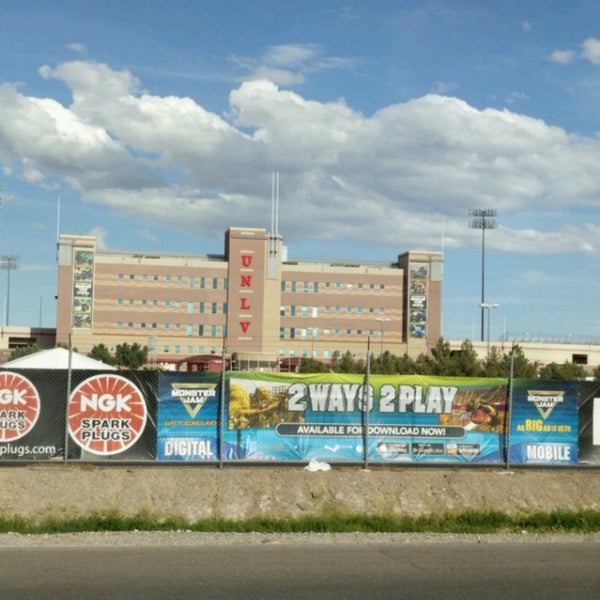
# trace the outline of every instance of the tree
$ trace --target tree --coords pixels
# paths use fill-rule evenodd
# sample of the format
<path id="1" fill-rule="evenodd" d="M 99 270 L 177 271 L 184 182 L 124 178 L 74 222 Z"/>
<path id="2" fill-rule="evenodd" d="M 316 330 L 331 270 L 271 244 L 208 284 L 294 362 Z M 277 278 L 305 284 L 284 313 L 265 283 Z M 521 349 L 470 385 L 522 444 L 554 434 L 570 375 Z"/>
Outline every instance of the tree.
<path id="1" fill-rule="evenodd" d="M 40 350 L 37 344 L 33 344 L 25 346 L 16 348 L 10 353 L 8 360 L 14 360 L 34 353 Z"/>
<path id="2" fill-rule="evenodd" d="M 148 346 L 141 347 L 137 342 L 131 345 L 124 343 L 123 344 L 117 345 L 115 354 L 116 364 L 129 369 L 135 370 L 147 363 L 148 357 Z"/>
<path id="3" fill-rule="evenodd" d="M 307 357 L 302 359 L 298 368 L 298 373 L 318 373 L 327 372 L 329 369 L 327 365 L 323 362 L 313 358 Z"/>
<path id="4" fill-rule="evenodd" d="M 96 360 L 98 360 L 106 364 L 112 365 L 115 364 L 115 358 L 111 354 L 109 350 L 105 345 L 101 343 L 93 347 L 88 356 Z"/>
<path id="5" fill-rule="evenodd" d="M 482 374 L 482 368 L 479 359 L 471 341 L 467 339 L 461 344 L 461 348 L 459 352 L 452 355 L 452 359 L 454 375 L 461 375 L 469 377 L 474 377 Z M 488 372 L 484 373 L 489 376 Z"/>
<path id="6" fill-rule="evenodd" d="M 553 362 L 543 367 L 540 371 L 540 379 L 551 380 L 560 380 L 567 381 L 581 379 L 586 376 L 585 370 L 581 365 L 566 361 L 564 362 L 566 363 L 560 364 Z"/>

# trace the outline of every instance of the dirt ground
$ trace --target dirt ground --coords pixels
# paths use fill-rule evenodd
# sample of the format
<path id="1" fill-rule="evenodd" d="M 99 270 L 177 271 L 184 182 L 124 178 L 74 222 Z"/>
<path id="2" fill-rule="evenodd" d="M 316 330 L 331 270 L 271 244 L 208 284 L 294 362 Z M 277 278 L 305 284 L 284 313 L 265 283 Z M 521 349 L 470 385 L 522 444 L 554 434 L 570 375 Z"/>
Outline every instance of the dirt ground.
<path id="1" fill-rule="evenodd" d="M 377 467 L 366 470 L 358 466 L 333 467 L 330 471 L 310 472 L 302 466 L 269 467 L 157 466 L 126 466 L 62 465 L 0 466 L 0 516 L 71 516 L 115 510 L 129 516 L 144 511 L 163 516 L 176 515 L 192 520 L 214 516 L 237 519 L 259 516 L 279 517 L 317 514 L 332 508 L 348 513 L 377 514 L 385 513 L 419 515 L 468 509 L 495 509 L 515 514 L 555 510 L 600 509 L 600 470 L 524 469 L 520 470 L 447 468 Z"/>

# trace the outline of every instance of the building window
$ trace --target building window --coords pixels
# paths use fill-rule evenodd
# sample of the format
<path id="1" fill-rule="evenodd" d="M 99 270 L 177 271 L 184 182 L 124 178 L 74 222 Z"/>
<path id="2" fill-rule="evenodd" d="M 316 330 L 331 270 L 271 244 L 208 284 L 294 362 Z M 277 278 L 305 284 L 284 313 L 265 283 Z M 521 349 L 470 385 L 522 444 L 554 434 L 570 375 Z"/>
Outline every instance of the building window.
<path id="1" fill-rule="evenodd" d="M 144 329 L 146 328 L 146 324 L 145 322 L 141 322 L 140 325 L 141 328 Z"/>
<path id="2" fill-rule="evenodd" d="M 217 279 L 216 277 L 212 279 L 212 289 L 214 290 L 218 289 L 218 277 Z"/>
<path id="3" fill-rule="evenodd" d="M 319 285 L 318 282 L 314 282 L 313 285 L 313 293 L 318 293 L 319 289 Z"/>
<path id="4" fill-rule="evenodd" d="M 223 303 L 223 314 L 227 314 L 228 310 L 228 305 L 227 303 Z"/>
<path id="5" fill-rule="evenodd" d="M 301 339 L 306 339 L 307 337 L 307 329 L 303 328 L 300 331 L 300 335 Z"/>
<path id="6" fill-rule="evenodd" d="M 122 298 L 118 298 L 117 300 L 117 304 L 119 305 L 123 305 L 123 300 Z"/>
<path id="7" fill-rule="evenodd" d="M 318 316 L 318 307 L 312 307 L 312 316 L 313 318 L 317 318 Z"/>
<path id="8" fill-rule="evenodd" d="M 297 282 L 293 281 L 291 283 L 291 292 L 296 292 L 296 283 Z"/>
<path id="9" fill-rule="evenodd" d="M 282 279 L 280 286 L 281 284 L 281 292 L 285 292 L 286 290 L 286 282 L 283 280 Z"/>
<path id="10" fill-rule="evenodd" d="M 171 275 L 166 275 L 165 277 L 165 281 L 168 282 L 172 281 L 171 280 Z"/>
<path id="11" fill-rule="evenodd" d="M 157 300 L 153 300 L 152 303 L 153 306 L 157 306 L 158 305 L 158 301 Z"/>
<path id="12" fill-rule="evenodd" d="M 122 328 L 123 325 L 121 321 L 117 321 L 116 323 L 116 327 L 118 328 Z"/>
<path id="13" fill-rule="evenodd" d="M 154 329 L 157 329 L 157 323 L 155 322 L 153 322 L 151 326 L 153 330 Z"/>
<path id="14" fill-rule="evenodd" d="M 295 329 L 296 328 L 292 327 L 290 329 L 290 339 L 295 339 Z"/>
<path id="15" fill-rule="evenodd" d="M 133 328 L 133 322 L 128 322 L 128 328 L 131 328 L 129 329 Z"/>
<path id="16" fill-rule="evenodd" d="M 192 354 L 193 352 L 193 346 L 188 346 L 187 345 L 186 350 L 188 354 Z"/>
<path id="17" fill-rule="evenodd" d="M 200 277 L 200 289 L 205 289 L 205 277 Z"/>
<path id="18" fill-rule="evenodd" d="M 159 280 L 159 276 L 157 275 L 153 275 L 153 281 L 157 281 Z"/>
<path id="19" fill-rule="evenodd" d="M 147 281 L 148 280 L 148 276 L 149 275 L 146 274 L 142 275 L 142 279 L 143 281 Z"/>
<path id="20" fill-rule="evenodd" d="M 199 313 L 202 314 L 205 312 L 205 304 L 204 302 L 200 302 L 199 305 Z"/>
<path id="21" fill-rule="evenodd" d="M 198 336 L 203 337 L 204 335 L 204 325 L 199 325 L 198 328 Z"/>
<path id="22" fill-rule="evenodd" d="M 134 280 L 135 279 L 135 275 L 134 274 L 130 274 L 129 277 L 130 280 Z"/>
<path id="23" fill-rule="evenodd" d="M 124 275 L 121 273 L 119 273 L 117 277 L 120 280 L 124 279 Z"/>
<path id="24" fill-rule="evenodd" d="M 286 306 L 282 305 L 280 307 L 280 316 L 285 316 L 285 307 Z"/>
<path id="25" fill-rule="evenodd" d="M 213 314 L 217 314 L 217 311 L 218 303 L 214 302 L 211 305 L 211 313 Z"/>
<path id="26" fill-rule="evenodd" d="M 228 278 L 224 278 L 223 282 L 224 284 L 224 290 L 227 290 L 228 288 Z"/>
<path id="27" fill-rule="evenodd" d="M 144 306 L 148 305 L 147 304 L 147 300 L 146 299 L 142 299 L 144 300 L 141 300 L 141 304 Z"/>
<path id="28" fill-rule="evenodd" d="M 171 305 L 171 301 L 169 300 L 165 300 L 165 307 L 170 307 Z"/>
<path id="29" fill-rule="evenodd" d="M 129 299 L 128 304 L 130 305 L 134 305 L 135 303 L 136 302 L 132 299 Z"/>
<path id="30" fill-rule="evenodd" d="M 304 281 L 303 284 L 303 292 L 306 293 L 308 292 L 309 288 L 309 283 L 308 281 Z"/>
<path id="31" fill-rule="evenodd" d="M 284 327 L 280 327 L 279 332 L 279 337 L 280 339 L 284 339 L 285 335 L 285 332 Z"/>
<path id="32" fill-rule="evenodd" d="M 212 325 L 210 331 L 211 338 L 212 337 L 216 337 L 217 333 L 217 329 L 216 325 Z"/>
<path id="33" fill-rule="evenodd" d="M 189 314 L 193 314 L 194 310 L 194 303 L 192 302 L 188 302 L 187 309 L 187 313 Z"/>
<path id="34" fill-rule="evenodd" d="M 170 323 L 164 323 L 164 326 L 163 326 L 165 330 L 171 329 L 170 328 Z"/>
<path id="35" fill-rule="evenodd" d="M 182 276 L 177 276 L 176 279 L 176 281 L 180 283 L 181 281 L 182 283 Z"/>
<path id="36" fill-rule="evenodd" d="M 166 345 L 164 346 L 163 347 L 163 352 L 165 353 L 169 353 L 169 347 L 170 346 Z"/>
<path id="37" fill-rule="evenodd" d="M 179 345 L 175 345 L 174 348 L 174 352 L 178 354 L 180 353 L 180 347 Z"/>
<path id="38" fill-rule="evenodd" d="M 296 312 L 296 308 L 295 305 L 292 305 L 290 308 L 290 314 L 291 316 L 295 316 Z"/>
<path id="39" fill-rule="evenodd" d="M 193 334 L 194 329 L 193 325 L 187 325 L 186 329 L 187 333 L 188 336 L 192 336 Z"/>
<path id="40" fill-rule="evenodd" d="M 301 309 L 301 316 L 303 317 L 307 317 L 308 315 L 308 307 L 304 306 L 302 306 Z"/>
<path id="41" fill-rule="evenodd" d="M 195 278 L 190 276 L 188 285 L 189 289 L 193 289 L 195 285 Z"/>

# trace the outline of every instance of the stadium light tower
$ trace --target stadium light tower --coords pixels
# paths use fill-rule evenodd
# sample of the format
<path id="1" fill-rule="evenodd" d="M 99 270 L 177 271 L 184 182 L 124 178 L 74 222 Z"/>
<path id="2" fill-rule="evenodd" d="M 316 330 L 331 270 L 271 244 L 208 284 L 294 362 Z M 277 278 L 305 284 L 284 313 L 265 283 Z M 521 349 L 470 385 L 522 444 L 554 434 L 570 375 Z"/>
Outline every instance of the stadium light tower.
<path id="1" fill-rule="evenodd" d="M 480 303 L 481 311 L 481 341 L 484 342 L 484 319 L 485 291 L 485 232 L 489 229 L 494 229 L 498 226 L 494 218 L 497 214 L 497 210 L 490 208 L 484 209 L 476 208 L 469 210 L 469 215 L 473 217 L 469 224 L 470 228 L 477 229 L 481 229 L 482 233 L 482 252 L 481 285 L 481 299 Z"/>
<path id="2" fill-rule="evenodd" d="M 19 256 L 13 255 L 3 255 L 0 260 L 0 269 L 7 271 L 7 295 L 6 304 L 5 325 L 8 326 L 10 325 L 9 319 L 10 311 L 10 271 L 19 269 Z"/>

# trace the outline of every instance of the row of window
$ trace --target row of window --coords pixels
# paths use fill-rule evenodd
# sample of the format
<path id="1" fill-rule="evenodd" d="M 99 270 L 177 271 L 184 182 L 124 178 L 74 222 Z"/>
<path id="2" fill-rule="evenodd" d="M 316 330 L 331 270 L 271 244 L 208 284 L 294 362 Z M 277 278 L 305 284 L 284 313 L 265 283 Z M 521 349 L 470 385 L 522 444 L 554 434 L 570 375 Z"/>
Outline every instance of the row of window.
<path id="1" fill-rule="evenodd" d="M 325 336 L 332 335 L 336 336 L 343 335 L 354 335 L 359 336 L 366 335 L 371 336 L 375 335 L 375 329 L 370 329 L 365 331 L 361 329 L 355 329 L 357 330 L 334 328 L 330 329 L 304 328 L 296 328 L 292 327 L 288 328 L 280 327 L 280 339 L 310 339 L 315 340 L 319 338 L 319 334 Z"/>
<path id="2" fill-rule="evenodd" d="M 187 314 L 194 314 L 196 311 L 201 314 L 209 313 L 212 314 L 227 314 L 227 303 L 207 302 L 187 302 Z M 319 307 L 311 306 L 313 307 L 292 305 L 290 306 L 280 306 L 280 316 L 285 316 L 288 314 L 293 317 L 297 316 L 317 318 L 319 315 Z M 371 307 L 367 308 L 359 307 L 324 306 L 326 307 L 321 307 L 324 313 L 345 313 L 349 314 L 354 313 L 360 314 L 367 312 L 370 314 L 384 314 L 384 308 L 377 308 Z M 164 301 L 142 299 L 138 301 L 141 306 L 158 306 L 180 308 L 185 304 L 181 301 L 164 300 Z M 126 303 L 123 298 L 118 298 L 116 304 L 133 306 L 137 304 L 134 299 L 129 299 Z"/>
<path id="3" fill-rule="evenodd" d="M 193 277 L 188 277 L 188 287 L 191 289 L 197 288 L 202 289 L 222 289 L 226 290 L 228 287 L 228 279 L 215 277 Z M 162 281 L 167 282 L 182 283 L 185 279 L 180 275 L 176 276 L 168 275 L 161 276 L 144 274 L 136 276 L 135 274 L 127 274 L 120 273 L 116 276 L 118 280 L 123 280 L 127 279 L 131 281 L 138 279 L 142 281 Z"/>
<path id="4" fill-rule="evenodd" d="M 341 356 L 341 351 L 337 350 L 333 351 L 329 350 L 323 350 L 320 355 L 317 350 L 302 349 L 299 351 L 292 349 L 287 350 L 283 349 L 279 349 L 278 354 L 281 357 L 289 356 L 290 357 L 299 356 L 303 358 L 311 357 L 316 358 L 320 357 L 327 359 Z M 205 354 L 205 346 L 199 346 L 195 347 L 190 345 L 183 347 L 179 345 L 162 345 L 162 354 L 183 354 L 187 355 L 200 354 Z M 223 349 L 212 346 L 206 349 L 206 353 L 213 354 L 219 354 Z M 360 352 L 355 354 L 355 358 L 363 358 Z"/>
<path id="5" fill-rule="evenodd" d="M 188 325 L 165 323 L 160 325 L 156 322 L 148 323 L 142 322 L 138 324 L 140 329 L 151 329 L 155 330 L 159 329 L 168 330 L 174 330 L 180 332 L 185 331 L 185 335 L 190 336 L 197 336 L 202 337 L 206 336 L 213 337 L 225 337 L 227 333 L 227 329 L 225 325 Z M 137 326 L 132 322 L 116 321 L 116 329 L 133 329 Z"/>
<path id="6" fill-rule="evenodd" d="M 290 306 L 280 306 L 280 316 L 286 316 L 288 312 L 291 317 L 299 316 L 315 318 L 319 316 L 319 307 L 314 307 L 292 305 Z M 367 308 L 357 307 L 324 306 L 326 307 L 321 307 L 324 313 L 340 313 L 344 312 L 349 314 L 353 313 L 361 314 L 366 311 L 370 314 L 384 314 L 384 308 L 377 308 L 372 307 Z"/>
<path id="7" fill-rule="evenodd" d="M 308 293 L 318 293 L 322 287 L 326 289 L 356 289 L 385 290 L 385 284 L 381 283 L 376 284 L 331 282 L 323 282 L 291 281 L 281 280 L 281 291 L 299 292 Z M 228 289 L 228 279 L 216 277 L 193 277 L 188 277 L 188 287 L 191 289 L 197 288 L 202 289 Z M 133 281 L 137 279 L 144 281 L 162 281 L 167 282 L 182 283 L 185 279 L 180 275 L 175 276 L 169 275 L 160 276 L 156 274 L 152 275 L 144 274 L 140 275 L 119 273 L 116 277 L 120 280 L 128 280 Z"/>
<path id="8" fill-rule="evenodd" d="M 377 284 L 373 283 L 366 284 L 362 283 L 352 284 L 354 283 L 328 282 L 323 283 L 303 281 L 304 282 L 281 280 L 281 291 L 299 292 L 306 293 L 318 293 L 322 286 L 326 289 L 352 289 L 355 287 L 358 289 L 373 289 L 385 290 L 385 284 L 381 283 Z"/>
<path id="9" fill-rule="evenodd" d="M 192 314 L 196 312 L 196 306 L 197 308 L 197 312 L 202 314 L 206 313 L 215 314 L 227 314 L 227 303 L 209 302 L 201 302 L 197 303 L 191 302 L 187 302 L 187 313 Z M 137 303 L 142 306 L 159 306 L 181 308 L 184 304 L 181 300 L 166 300 L 162 301 L 141 299 Z M 126 303 L 123 298 L 117 298 L 117 305 L 124 305 L 126 304 L 132 306 L 136 305 L 135 299 L 129 299 Z"/>

